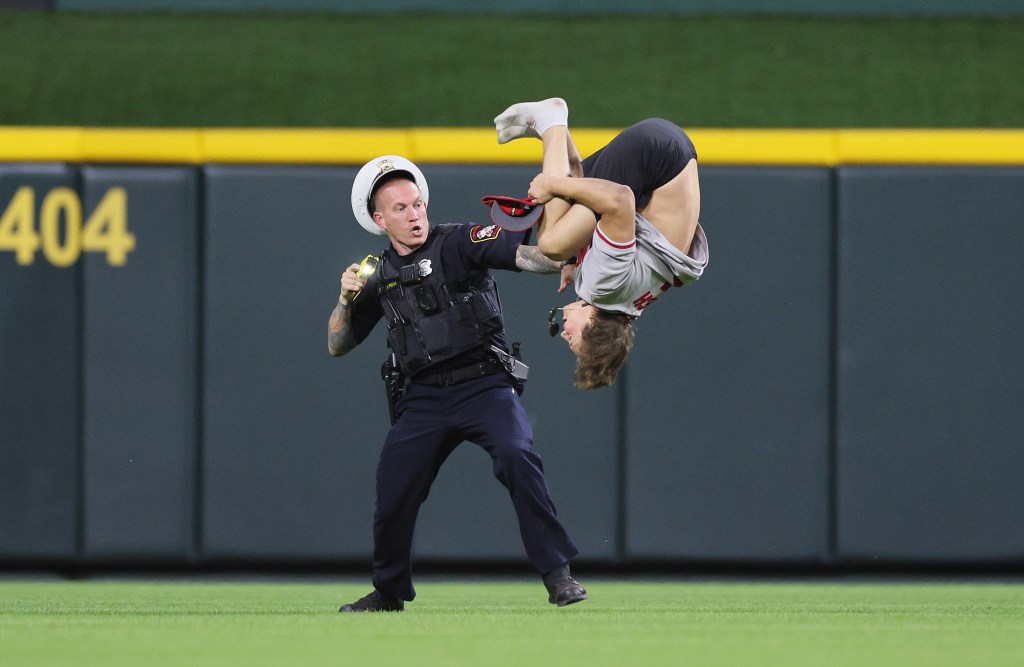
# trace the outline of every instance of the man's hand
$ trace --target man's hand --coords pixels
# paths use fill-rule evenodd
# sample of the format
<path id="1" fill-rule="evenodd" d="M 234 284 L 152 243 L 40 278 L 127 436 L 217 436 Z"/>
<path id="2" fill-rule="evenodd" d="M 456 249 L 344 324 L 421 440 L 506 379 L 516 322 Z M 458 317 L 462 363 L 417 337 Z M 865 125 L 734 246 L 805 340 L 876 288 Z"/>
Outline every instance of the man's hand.
<path id="1" fill-rule="evenodd" d="M 365 285 L 365 281 L 359 275 L 360 264 L 352 264 L 346 269 L 341 278 L 341 290 L 339 298 L 339 302 L 347 306 L 355 296 L 362 290 Z"/>
<path id="2" fill-rule="evenodd" d="M 567 287 L 574 284 L 574 277 L 576 265 L 567 263 L 562 268 L 560 274 L 560 285 L 557 293 L 563 293 Z"/>
<path id="3" fill-rule="evenodd" d="M 527 194 L 534 199 L 537 203 L 545 204 L 557 196 L 553 189 L 554 185 L 553 181 L 557 180 L 559 177 L 550 176 L 542 173 L 537 175 L 531 183 Z"/>

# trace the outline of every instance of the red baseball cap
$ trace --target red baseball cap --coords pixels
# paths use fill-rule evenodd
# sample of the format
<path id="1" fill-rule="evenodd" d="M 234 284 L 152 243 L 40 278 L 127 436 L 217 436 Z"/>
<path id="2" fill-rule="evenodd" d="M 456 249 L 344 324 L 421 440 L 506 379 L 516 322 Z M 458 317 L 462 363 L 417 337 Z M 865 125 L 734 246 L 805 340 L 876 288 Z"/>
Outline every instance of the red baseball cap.
<path id="1" fill-rule="evenodd" d="M 491 219 L 497 225 L 509 231 L 524 231 L 535 225 L 542 215 L 544 208 L 543 204 L 538 204 L 531 198 L 522 199 L 504 196 L 484 196 L 481 201 L 490 208 Z"/>

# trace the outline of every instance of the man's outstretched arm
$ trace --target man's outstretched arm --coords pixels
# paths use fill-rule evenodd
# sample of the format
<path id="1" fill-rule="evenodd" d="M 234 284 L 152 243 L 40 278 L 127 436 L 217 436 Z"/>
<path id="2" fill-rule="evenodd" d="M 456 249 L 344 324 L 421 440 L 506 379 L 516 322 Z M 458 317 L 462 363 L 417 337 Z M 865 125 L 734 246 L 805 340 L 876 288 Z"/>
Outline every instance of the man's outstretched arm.
<path id="1" fill-rule="evenodd" d="M 559 273 L 564 263 L 550 259 L 543 254 L 537 246 L 520 245 L 517 249 L 516 254 L 516 265 L 520 270 L 540 274 L 546 274 Z"/>
<path id="2" fill-rule="evenodd" d="M 566 217 L 582 208 L 600 216 L 602 232 L 613 241 L 623 243 L 631 242 L 635 237 L 635 199 L 629 187 L 606 180 L 594 178 L 574 178 L 562 176 L 554 176 L 542 173 L 532 181 L 528 194 L 539 202 L 545 203 L 559 197 L 575 201 L 577 205 L 572 207 Z M 540 244 L 545 253 L 551 256 L 550 248 L 545 248 L 545 241 Z"/>

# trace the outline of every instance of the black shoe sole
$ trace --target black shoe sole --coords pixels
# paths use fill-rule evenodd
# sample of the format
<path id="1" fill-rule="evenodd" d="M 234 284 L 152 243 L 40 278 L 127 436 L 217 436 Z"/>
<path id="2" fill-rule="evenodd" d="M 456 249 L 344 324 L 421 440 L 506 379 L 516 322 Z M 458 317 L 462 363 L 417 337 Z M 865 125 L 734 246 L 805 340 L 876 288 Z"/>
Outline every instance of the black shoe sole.
<path id="1" fill-rule="evenodd" d="M 550 603 L 556 604 L 557 607 L 564 607 L 584 600 L 588 599 L 587 593 L 583 593 L 582 596 L 574 597 L 570 599 L 558 602 L 549 600 Z"/>
<path id="2" fill-rule="evenodd" d="M 346 606 L 339 608 L 339 613 L 399 613 L 404 611 L 404 609 L 356 609 Z"/>

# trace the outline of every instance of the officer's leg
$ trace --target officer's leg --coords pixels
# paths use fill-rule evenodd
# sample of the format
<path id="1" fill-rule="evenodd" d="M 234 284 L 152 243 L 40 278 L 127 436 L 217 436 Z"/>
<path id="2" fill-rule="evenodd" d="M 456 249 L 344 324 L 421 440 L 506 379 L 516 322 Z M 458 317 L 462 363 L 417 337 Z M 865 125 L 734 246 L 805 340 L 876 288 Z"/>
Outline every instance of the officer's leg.
<path id="1" fill-rule="evenodd" d="M 383 446 L 377 469 L 376 484 L 377 497 L 374 524 L 373 582 L 376 589 L 393 599 L 414 600 L 415 594 L 411 574 L 411 552 L 414 529 L 419 510 L 440 467 L 461 440 L 451 435 L 442 411 L 428 396 L 416 397 L 418 388 L 413 387 L 403 403 L 403 411 L 399 420 L 390 430 Z"/>
<path id="2" fill-rule="evenodd" d="M 481 446 L 491 456 L 494 475 L 509 491 L 518 519 L 521 536 L 530 562 L 541 575 L 565 564 L 579 552 L 556 516 L 556 510 L 545 481 L 541 458 L 532 450 L 533 432 L 526 413 L 515 393 L 500 376 L 494 376 L 493 384 L 465 402 L 459 409 L 460 425 L 467 429 L 467 439 Z M 480 385 L 492 379 L 488 379 L 469 384 Z"/>

